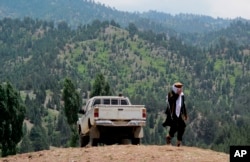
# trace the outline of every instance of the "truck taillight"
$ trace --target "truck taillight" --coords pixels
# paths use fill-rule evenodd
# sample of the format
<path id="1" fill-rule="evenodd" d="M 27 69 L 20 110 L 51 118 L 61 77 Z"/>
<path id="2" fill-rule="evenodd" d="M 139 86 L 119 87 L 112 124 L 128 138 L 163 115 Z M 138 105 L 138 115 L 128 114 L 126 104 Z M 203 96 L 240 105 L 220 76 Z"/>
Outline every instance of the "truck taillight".
<path id="1" fill-rule="evenodd" d="M 142 109 L 142 117 L 145 118 L 146 118 L 146 109 Z"/>
<path id="2" fill-rule="evenodd" d="M 98 118 L 99 116 L 99 110 L 100 109 L 96 108 L 94 110 L 94 117 Z"/>

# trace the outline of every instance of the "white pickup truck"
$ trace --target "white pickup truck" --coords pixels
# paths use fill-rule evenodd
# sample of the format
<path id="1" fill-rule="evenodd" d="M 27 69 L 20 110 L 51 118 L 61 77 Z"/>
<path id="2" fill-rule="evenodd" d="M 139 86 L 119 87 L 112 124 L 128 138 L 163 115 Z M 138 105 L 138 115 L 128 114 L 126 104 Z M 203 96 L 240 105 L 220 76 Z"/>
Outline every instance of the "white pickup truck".
<path id="1" fill-rule="evenodd" d="M 140 144 L 141 140 L 143 137 L 143 128 L 146 124 L 146 109 L 144 105 L 132 105 L 130 101 L 127 97 L 119 96 L 98 96 L 91 98 L 87 101 L 86 105 L 83 109 L 82 113 L 83 115 L 77 122 L 80 144 L 81 147 L 87 146 L 98 146 L 98 144 L 103 144 L 107 145 L 114 144 L 128 144 L 130 143 L 136 145 Z"/>

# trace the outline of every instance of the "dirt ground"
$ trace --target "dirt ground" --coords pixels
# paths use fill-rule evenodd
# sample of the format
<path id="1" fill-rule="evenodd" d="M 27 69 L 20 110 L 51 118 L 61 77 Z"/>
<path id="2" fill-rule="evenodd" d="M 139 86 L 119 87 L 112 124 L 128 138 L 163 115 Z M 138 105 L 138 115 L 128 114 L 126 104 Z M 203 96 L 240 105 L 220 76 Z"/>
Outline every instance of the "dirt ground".
<path id="1" fill-rule="evenodd" d="M 154 145 L 111 145 L 109 146 L 103 146 L 84 148 L 54 148 L 50 150 L 47 150 L 36 152 L 22 154 L 18 154 L 13 156 L 9 156 L 4 158 L 0 158 L 0 162 L 165 162 L 169 161 L 174 162 L 229 162 L 229 154 L 217 152 L 211 150 L 192 147 L 182 146 L 180 147 L 165 145 L 158 146 Z"/>

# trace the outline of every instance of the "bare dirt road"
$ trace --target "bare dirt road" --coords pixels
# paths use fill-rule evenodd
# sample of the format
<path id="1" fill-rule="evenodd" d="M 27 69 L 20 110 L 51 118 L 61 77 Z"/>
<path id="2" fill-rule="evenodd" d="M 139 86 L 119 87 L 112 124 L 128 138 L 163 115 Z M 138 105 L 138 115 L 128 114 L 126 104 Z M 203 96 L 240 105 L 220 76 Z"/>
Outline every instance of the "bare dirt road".
<path id="1" fill-rule="evenodd" d="M 183 146 L 179 147 L 166 145 L 159 146 L 153 145 L 116 145 L 109 146 L 104 146 L 85 148 L 54 148 L 50 150 L 47 150 L 36 152 L 22 154 L 18 154 L 13 156 L 9 156 L 5 158 L 0 158 L 0 162 L 169 162 L 167 161 L 176 162 L 229 162 L 229 154 L 217 152 L 211 150 L 192 147 Z"/>

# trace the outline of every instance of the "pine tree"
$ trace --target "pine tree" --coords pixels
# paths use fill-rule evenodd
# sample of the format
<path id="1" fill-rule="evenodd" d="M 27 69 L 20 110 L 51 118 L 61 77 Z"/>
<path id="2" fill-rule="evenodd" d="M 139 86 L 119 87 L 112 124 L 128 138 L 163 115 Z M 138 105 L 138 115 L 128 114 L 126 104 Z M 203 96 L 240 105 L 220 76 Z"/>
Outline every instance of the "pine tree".
<path id="1" fill-rule="evenodd" d="M 112 94 L 108 81 L 107 83 L 103 75 L 102 74 L 98 74 L 95 79 L 92 90 L 90 96 L 90 97 L 99 96 L 106 95 L 110 95 Z"/>
<path id="2" fill-rule="evenodd" d="M 20 153 L 27 153 L 33 151 L 33 147 L 28 135 L 24 135 L 23 139 L 20 146 Z"/>
<path id="3" fill-rule="evenodd" d="M 46 131 L 42 126 L 43 125 L 35 124 L 34 127 L 33 126 L 30 132 L 30 135 L 29 135 L 31 142 L 32 140 L 32 145 L 34 149 L 34 151 L 46 150 L 47 149 L 48 151 L 49 147 L 48 139 Z"/>
<path id="4" fill-rule="evenodd" d="M 67 120 L 68 123 L 71 129 L 71 134 L 72 132 L 70 144 L 71 147 L 75 147 L 77 144 L 78 137 L 77 132 L 76 123 L 78 119 L 78 112 L 80 108 L 80 99 L 79 94 L 75 88 L 75 87 L 72 82 L 69 78 L 66 78 L 64 82 L 63 96 L 64 106 L 64 112 L 66 116 Z"/>
<path id="5" fill-rule="evenodd" d="M 65 114 L 64 116 L 64 111 L 60 111 L 56 125 L 56 132 L 59 132 L 57 133 L 53 136 L 53 145 L 56 146 L 66 146 L 67 142 L 70 138 L 70 132 L 71 134 L 70 130 L 69 125 L 68 126 L 66 119 L 67 121 Z"/>
<path id="6" fill-rule="evenodd" d="M 20 145 L 19 153 L 25 153 L 34 151 L 32 145 L 32 144 L 29 138 L 29 133 L 26 123 L 24 123 L 23 130 L 24 136 Z"/>
<path id="7" fill-rule="evenodd" d="M 23 135 L 22 128 L 25 115 L 25 107 L 18 92 L 12 87 L 12 86 L 9 82 L 4 86 L 0 85 L 0 144 L 2 152 L 2 156 L 4 157 L 8 155 L 12 155 L 16 154 L 16 147 L 17 145 L 20 141 Z"/>

